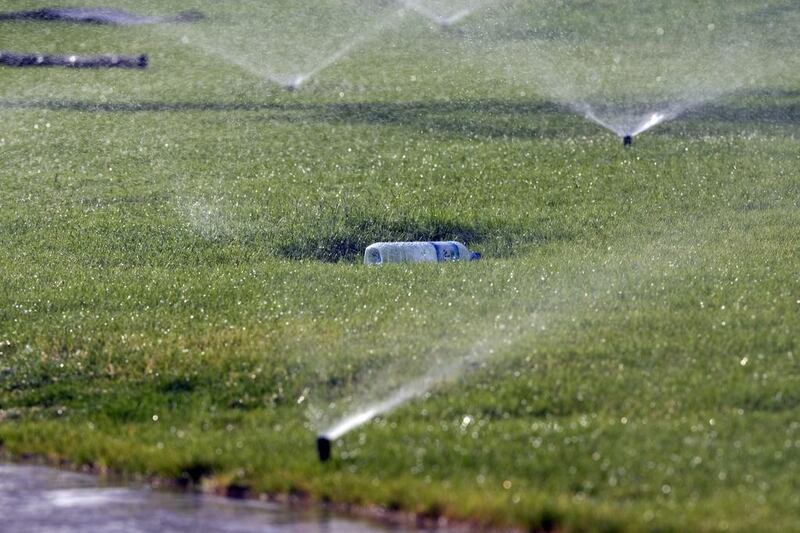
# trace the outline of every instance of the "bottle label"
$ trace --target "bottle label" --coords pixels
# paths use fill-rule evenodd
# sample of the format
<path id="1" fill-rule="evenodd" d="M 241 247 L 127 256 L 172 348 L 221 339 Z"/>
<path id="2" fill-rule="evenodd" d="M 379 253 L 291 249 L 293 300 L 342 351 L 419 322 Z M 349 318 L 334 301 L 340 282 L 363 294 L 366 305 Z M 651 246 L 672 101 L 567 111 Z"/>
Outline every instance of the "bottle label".
<path id="1" fill-rule="evenodd" d="M 365 263 L 370 264 L 382 264 L 382 258 L 380 252 L 377 248 L 373 247 L 368 247 L 365 254 Z"/>
<path id="2" fill-rule="evenodd" d="M 455 243 L 445 242 L 436 242 L 432 243 L 436 250 L 437 262 L 454 261 L 460 259 L 460 252 L 458 247 Z"/>

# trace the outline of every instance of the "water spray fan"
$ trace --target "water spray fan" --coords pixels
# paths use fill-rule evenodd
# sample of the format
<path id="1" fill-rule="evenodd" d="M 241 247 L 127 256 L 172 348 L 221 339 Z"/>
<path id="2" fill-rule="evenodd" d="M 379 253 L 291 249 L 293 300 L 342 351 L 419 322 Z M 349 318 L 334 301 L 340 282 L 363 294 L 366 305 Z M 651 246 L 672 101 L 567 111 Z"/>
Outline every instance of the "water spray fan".
<path id="1" fill-rule="evenodd" d="M 318 455 L 321 462 L 326 462 L 331 458 L 333 441 L 334 441 L 378 416 L 389 412 L 411 399 L 420 395 L 447 377 L 458 373 L 469 358 L 461 359 L 456 363 L 437 368 L 425 375 L 404 385 L 383 399 L 365 406 L 337 421 L 317 435 L 316 444 Z"/>

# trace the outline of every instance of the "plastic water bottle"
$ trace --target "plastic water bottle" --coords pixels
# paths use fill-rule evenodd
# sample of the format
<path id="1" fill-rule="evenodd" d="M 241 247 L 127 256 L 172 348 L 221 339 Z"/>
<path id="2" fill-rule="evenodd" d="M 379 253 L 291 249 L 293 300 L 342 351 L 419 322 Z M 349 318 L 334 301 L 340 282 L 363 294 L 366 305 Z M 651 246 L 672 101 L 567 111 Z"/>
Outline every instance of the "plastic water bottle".
<path id="1" fill-rule="evenodd" d="M 414 242 L 380 242 L 372 244 L 365 249 L 364 264 L 382 264 L 386 263 L 466 261 L 472 261 L 480 258 L 480 254 L 469 250 L 465 245 L 455 241 L 418 241 Z"/>

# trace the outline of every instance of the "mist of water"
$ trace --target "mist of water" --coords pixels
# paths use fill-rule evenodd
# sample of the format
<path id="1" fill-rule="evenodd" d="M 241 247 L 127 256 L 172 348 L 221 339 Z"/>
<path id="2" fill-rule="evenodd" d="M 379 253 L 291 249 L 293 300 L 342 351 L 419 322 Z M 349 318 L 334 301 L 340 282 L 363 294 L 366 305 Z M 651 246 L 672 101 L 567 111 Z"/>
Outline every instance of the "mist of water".
<path id="1" fill-rule="evenodd" d="M 642 117 L 636 116 L 626 116 L 621 119 L 615 120 L 610 120 L 607 118 L 601 118 L 590 105 L 583 103 L 576 103 L 573 107 L 588 119 L 609 130 L 621 137 L 637 135 L 659 124 L 665 120 L 677 115 L 656 111 Z"/>
<path id="2" fill-rule="evenodd" d="M 708 9 L 699 5 L 696 10 L 678 10 L 666 0 L 643 3 L 622 2 L 602 8 L 592 3 L 583 5 L 536 2 L 500 6 L 487 11 L 480 21 L 469 21 L 461 27 L 466 52 L 477 63 L 483 64 L 491 75 L 505 80 L 525 94 L 541 95 L 622 137 L 638 135 L 664 122 L 739 90 L 755 87 L 774 77 L 781 64 L 779 43 L 788 41 L 791 35 L 789 24 L 755 22 L 745 15 L 756 7 L 739 1 L 733 2 L 730 10 Z"/>
<path id="3" fill-rule="evenodd" d="M 207 240 L 215 240 L 228 237 L 235 234 L 235 229 L 230 216 L 231 211 L 224 198 L 219 196 L 210 198 L 188 197 L 178 196 L 175 201 L 175 209 L 186 222 L 188 228 Z"/>
<path id="4" fill-rule="evenodd" d="M 573 27 L 563 25 L 574 20 L 560 9 L 533 2 L 529 6 L 542 8 L 542 17 L 522 16 L 518 10 L 501 11 L 471 26 L 465 19 L 482 5 L 477 4 L 441 13 L 420 0 L 405 0 L 402 5 L 443 26 L 465 20 L 465 42 L 470 58 L 487 66 L 487 70 L 519 87 L 564 106 L 621 137 L 638 135 L 701 105 L 771 76 L 771 62 L 764 59 L 765 46 L 753 46 L 754 30 L 742 27 L 743 38 L 734 32 L 741 27 L 731 20 L 715 22 L 688 20 L 696 14 L 671 14 L 665 1 L 635 9 L 631 15 L 636 24 L 620 27 L 618 21 L 596 20 L 590 16 Z M 587 280 L 566 279 L 559 295 L 560 307 L 547 297 L 537 304 L 542 312 L 536 315 L 527 313 L 505 323 L 503 332 L 495 331 L 473 338 L 472 347 L 433 347 L 429 371 L 389 364 L 357 394 L 341 417 L 317 411 L 321 433 L 333 440 L 381 415 L 386 414 L 436 387 L 462 378 L 472 368 L 504 355 L 500 348 L 522 340 L 535 342 L 530 325 L 545 321 L 560 322 L 581 304 L 580 292 L 569 287 L 591 285 L 601 294 L 607 286 L 626 282 L 609 272 L 597 272 Z M 336 38 L 335 52 L 321 56 L 318 51 L 331 49 L 317 45 L 303 48 L 314 51 L 298 59 L 276 61 L 293 67 L 278 72 L 270 61 L 251 50 L 230 48 L 223 40 L 186 40 L 281 85 L 296 88 L 383 30 L 400 11 L 395 11 L 352 32 L 352 26 Z M 188 217 L 200 231 L 220 225 L 214 210 L 189 205 Z M 529 301 L 518 301 L 496 311 L 506 315 L 531 306 Z M 484 331 L 492 329 L 483 323 L 471 323 L 466 329 Z M 631 265 L 639 265 L 644 255 L 622 258 Z M 631 269 L 632 275 L 647 276 L 648 271 Z"/>
<path id="5" fill-rule="evenodd" d="M 442 5 L 437 5 L 437 3 L 423 0 L 401 0 L 401 4 L 408 9 L 413 11 L 442 27 L 450 27 L 465 19 L 484 7 L 490 3 L 486 1 L 452 2 Z"/>
<path id="6" fill-rule="evenodd" d="M 176 35 L 181 43 L 243 70 L 261 79 L 289 89 L 297 89 L 315 76 L 347 56 L 353 51 L 371 40 L 400 18 L 405 10 L 396 6 L 369 3 L 359 0 L 324 1 L 314 5 L 299 3 L 288 6 L 239 0 L 219 6 L 210 6 L 207 20 L 190 26 L 163 27 L 159 30 Z"/>
<path id="7" fill-rule="evenodd" d="M 335 440 L 356 428 L 368 422 L 377 416 L 387 413 L 412 399 L 425 393 L 442 378 L 446 377 L 446 373 L 437 371 L 435 375 L 425 376 L 408 383 L 392 393 L 385 399 L 372 403 L 337 421 L 320 433 L 331 440 Z"/>
<path id="8" fill-rule="evenodd" d="M 473 332 L 469 342 L 458 343 L 445 341 L 422 351 L 419 358 L 429 370 L 404 368 L 400 365 L 388 364 L 370 377 L 350 401 L 345 413 L 326 423 L 331 413 L 312 409 L 309 414 L 323 437 L 334 440 L 382 415 L 392 411 L 440 386 L 445 386 L 464 379 L 467 374 L 485 369 L 514 353 L 513 348 L 521 343 L 532 349 L 547 336 L 549 331 L 570 323 L 582 310 L 614 305 L 617 295 L 654 278 L 663 284 L 668 278 L 668 272 L 680 272 L 680 266 L 693 264 L 699 251 L 705 247 L 704 242 L 714 239 L 714 232 L 700 227 L 664 229 L 663 235 L 644 246 L 621 246 L 604 258 L 591 256 L 582 268 L 579 264 L 566 272 L 561 279 L 549 281 L 538 288 L 539 273 L 532 273 L 528 282 L 529 290 L 516 299 L 497 304 L 491 321 L 479 323 L 466 321 L 458 331 L 464 339 Z M 526 283 L 525 276 L 520 276 L 520 283 Z"/>
<path id="9" fill-rule="evenodd" d="M 426 393 L 436 386 L 459 378 L 470 368 L 474 368 L 495 351 L 487 348 L 487 339 L 482 339 L 467 353 L 451 358 L 446 358 L 444 363 L 434 365 L 432 369 L 420 377 L 415 378 L 393 390 L 377 401 L 369 402 L 364 406 L 357 407 L 354 411 L 337 420 L 322 430 L 320 434 L 331 440 L 337 439 L 356 428 L 368 422 L 378 416 L 388 413 L 409 401 Z"/>
<path id="10" fill-rule="evenodd" d="M 403 10 L 398 10 L 372 26 L 341 46 L 338 50 L 318 61 L 316 65 L 309 70 L 298 75 L 288 83 L 282 83 L 283 86 L 292 89 L 298 88 L 304 83 L 346 56 L 353 50 L 363 45 L 367 42 L 375 38 L 397 19 L 403 15 Z"/>

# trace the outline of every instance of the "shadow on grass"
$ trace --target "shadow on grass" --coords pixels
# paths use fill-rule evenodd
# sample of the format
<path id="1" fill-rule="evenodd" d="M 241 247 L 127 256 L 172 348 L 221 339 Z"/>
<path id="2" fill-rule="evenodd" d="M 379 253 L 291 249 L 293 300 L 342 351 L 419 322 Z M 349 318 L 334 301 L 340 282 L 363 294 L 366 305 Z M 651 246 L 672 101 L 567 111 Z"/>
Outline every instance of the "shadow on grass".
<path id="1" fill-rule="evenodd" d="M 543 101 L 518 102 L 490 99 L 470 101 L 440 101 L 341 103 L 243 102 L 96 102 L 73 100 L 0 100 L 0 109 L 38 109 L 61 110 L 97 113 L 200 112 L 254 112 L 263 113 L 262 119 L 292 122 L 319 122 L 402 126 L 417 130 L 467 137 L 502 138 L 565 138 L 592 133 L 597 127 L 560 105 Z M 687 118 L 733 123 L 797 124 L 800 118 L 800 91 L 762 89 L 741 92 L 721 103 L 710 103 L 686 114 Z"/>
<path id="2" fill-rule="evenodd" d="M 399 125 L 425 130 L 436 130 L 468 136 L 537 138 L 546 137 L 565 137 L 576 134 L 584 134 L 596 127 L 582 120 L 571 110 L 556 103 L 541 101 L 522 102 L 491 99 L 469 101 L 437 101 L 338 103 L 236 102 L 93 102 L 77 100 L 0 100 L 0 109 L 47 109 L 55 111 L 74 111 L 94 113 L 262 112 L 265 119 L 295 122 L 299 119 L 309 121 Z M 711 102 L 684 115 L 694 118 L 706 118 L 728 122 L 766 122 L 786 124 L 796 124 L 800 119 L 800 90 L 753 89 L 736 93 L 718 103 Z"/>
<path id="3" fill-rule="evenodd" d="M 279 254 L 289 259 L 314 259 L 329 262 L 357 259 L 369 244 L 379 241 L 455 240 L 469 244 L 477 243 L 486 237 L 490 231 L 488 227 L 478 223 L 459 223 L 454 221 L 440 220 L 415 221 L 407 220 L 387 221 L 376 217 L 372 219 L 351 219 L 310 236 L 299 236 L 293 240 L 289 240 L 278 245 L 277 249 Z"/>
<path id="4" fill-rule="evenodd" d="M 767 123 L 777 125 L 796 125 L 800 120 L 800 91 L 771 91 L 762 90 L 742 93 L 743 98 L 737 101 L 730 101 L 722 103 L 712 102 L 686 113 L 683 118 L 695 120 L 713 121 L 738 124 L 745 123 Z"/>
<path id="5" fill-rule="evenodd" d="M 418 130 L 472 137 L 503 138 L 508 137 L 531 138 L 562 137 L 585 133 L 586 124 L 582 121 L 565 122 L 564 117 L 575 117 L 556 104 L 543 102 L 510 102 L 497 100 L 376 103 L 333 103 L 227 102 L 95 102 L 68 100 L 25 101 L 21 100 L 0 100 L 0 109 L 41 109 L 98 113 L 201 112 L 253 112 L 264 113 L 263 119 L 291 122 L 315 122 L 390 125 L 406 126 Z"/>
<path id="6" fill-rule="evenodd" d="M 294 232 L 280 240 L 276 246 L 277 255 L 296 260 L 308 259 L 327 262 L 356 261 L 360 259 L 366 247 L 374 242 L 385 241 L 426 241 L 455 240 L 470 246 L 478 246 L 480 250 L 494 257 L 513 255 L 519 246 L 542 245 L 552 241 L 573 239 L 567 232 L 544 229 L 535 231 L 522 225 L 518 226 L 502 222 L 462 221 L 432 218 L 388 220 L 382 217 L 348 216 L 329 224 L 321 223 L 314 234 L 298 235 Z"/>

